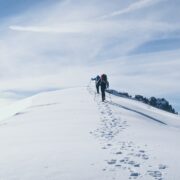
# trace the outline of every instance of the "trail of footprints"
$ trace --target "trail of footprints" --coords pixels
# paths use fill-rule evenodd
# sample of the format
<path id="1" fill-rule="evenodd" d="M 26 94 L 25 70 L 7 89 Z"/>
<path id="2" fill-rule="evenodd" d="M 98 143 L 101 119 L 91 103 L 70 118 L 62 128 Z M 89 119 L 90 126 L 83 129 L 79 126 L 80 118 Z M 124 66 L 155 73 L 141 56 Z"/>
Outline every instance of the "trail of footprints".
<path id="1" fill-rule="evenodd" d="M 113 139 L 113 138 L 127 127 L 127 122 L 125 121 L 121 121 L 121 119 L 116 118 L 113 114 L 108 104 L 103 104 L 103 106 L 101 106 L 101 102 L 98 102 L 98 106 L 101 114 L 101 125 L 99 129 L 95 130 L 93 134 L 98 138 L 109 141 Z"/>
<path id="2" fill-rule="evenodd" d="M 101 115 L 101 123 L 98 129 L 90 133 L 95 136 L 95 138 L 99 139 L 102 145 L 102 149 L 107 150 L 110 152 L 112 158 L 110 159 L 105 160 L 106 165 L 105 166 L 102 170 L 103 171 L 116 171 L 120 168 L 127 171 L 129 175 L 129 179 L 143 179 L 148 176 L 151 177 L 156 180 L 164 180 L 164 177 L 163 177 L 166 173 L 167 166 L 163 164 L 160 164 L 155 167 L 154 165 L 150 165 L 149 160 L 150 160 L 154 157 L 151 157 L 145 149 L 148 147 L 145 144 L 143 148 L 136 145 L 134 142 L 130 141 L 131 142 L 119 141 L 117 144 L 117 140 L 113 141 L 114 138 L 120 133 L 126 130 L 128 127 L 127 121 L 123 120 L 120 118 L 115 116 L 115 115 L 112 111 L 108 103 L 106 103 L 100 102 L 100 98 L 97 94 L 95 100 L 96 101 Z M 91 95 L 94 95 L 94 91 L 89 87 L 88 90 Z M 112 178 L 115 179 L 117 178 Z"/>

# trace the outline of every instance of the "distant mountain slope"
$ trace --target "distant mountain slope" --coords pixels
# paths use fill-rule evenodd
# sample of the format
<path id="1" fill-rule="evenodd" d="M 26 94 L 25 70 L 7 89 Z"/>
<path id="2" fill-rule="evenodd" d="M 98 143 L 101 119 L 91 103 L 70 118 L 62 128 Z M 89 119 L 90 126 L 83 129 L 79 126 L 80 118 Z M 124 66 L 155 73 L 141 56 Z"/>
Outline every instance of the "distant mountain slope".
<path id="1" fill-rule="evenodd" d="M 16 179 L 29 180 L 35 179 L 42 180 L 48 179 L 55 180 L 104 180 L 121 179 L 125 180 L 131 178 L 147 180 L 154 179 L 171 179 L 176 180 L 180 179 L 178 171 L 180 164 L 179 152 L 180 148 L 180 142 L 177 140 L 180 136 L 180 120 L 179 116 L 170 114 L 143 104 L 126 99 L 107 95 L 107 101 L 103 104 L 99 95 L 95 94 L 93 87 L 73 88 L 39 94 L 14 104 L 4 111 L 5 115 L 1 116 L 0 129 L 0 140 L 1 144 L 0 157 L 0 179 L 5 179 L 12 180 Z"/>

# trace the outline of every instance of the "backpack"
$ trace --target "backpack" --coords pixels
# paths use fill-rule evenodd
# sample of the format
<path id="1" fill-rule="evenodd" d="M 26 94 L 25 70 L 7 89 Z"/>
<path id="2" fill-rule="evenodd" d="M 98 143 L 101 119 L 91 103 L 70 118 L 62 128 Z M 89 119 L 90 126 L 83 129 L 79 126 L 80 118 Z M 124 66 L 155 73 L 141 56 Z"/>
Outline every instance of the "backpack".
<path id="1" fill-rule="evenodd" d="M 107 75 L 106 74 L 102 74 L 101 76 L 101 80 L 106 82 L 107 84 Z"/>
<path id="2" fill-rule="evenodd" d="M 106 74 L 102 74 L 101 77 L 101 85 L 103 83 L 105 87 L 106 88 L 104 89 L 109 88 L 109 83 L 107 79 L 107 75 Z"/>

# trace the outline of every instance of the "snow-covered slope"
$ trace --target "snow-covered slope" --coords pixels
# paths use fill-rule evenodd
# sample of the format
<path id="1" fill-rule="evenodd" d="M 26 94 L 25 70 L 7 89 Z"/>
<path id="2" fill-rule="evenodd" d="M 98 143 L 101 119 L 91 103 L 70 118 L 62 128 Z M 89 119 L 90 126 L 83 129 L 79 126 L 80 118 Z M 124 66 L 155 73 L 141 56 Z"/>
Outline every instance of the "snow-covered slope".
<path id="1" fill-rule="evenodd" d="M 5 180 L 90 180 L 116 180 L 136 179 L 151 180 L 149 179 L 180 180 L 180 174 L 178 171 L 180 167 L 180 158 L 179 154 L 180 148 L 180 117 L 165 112 L 135 101 L 118 97 L 107 95 L 107 101 L 103 104 L 99 95 L 95 94 L 94 87 L 82 87 L 80 88 L 73 88 L 51 92 L 43 93 L 18 102 L 1 110 L 0 115 L 0 179 Z"/>

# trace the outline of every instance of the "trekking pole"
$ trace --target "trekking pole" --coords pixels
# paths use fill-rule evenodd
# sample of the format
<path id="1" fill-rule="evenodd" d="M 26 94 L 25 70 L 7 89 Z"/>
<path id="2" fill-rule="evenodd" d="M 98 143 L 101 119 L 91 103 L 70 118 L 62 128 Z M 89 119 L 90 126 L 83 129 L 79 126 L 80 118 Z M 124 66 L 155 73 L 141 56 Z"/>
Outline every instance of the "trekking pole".
<path id="1" fill-rule="evenodd" d="M 90 80 L 87 86 L 88 87 L 90 87 L 91 83 L 91 80 Z"/>
<path id="2" fill-rule="evenodd" d="M 96 99 L 96 92 L 94 92 L 94 102 Z"/>
<path id="3" fill-rule="evenodd" d="M 90 91 L 91 87 L 90 89 L 91 81 L 92 80 L 90 80 L 87 86 L 87 89 L 90 93 Z"/>

